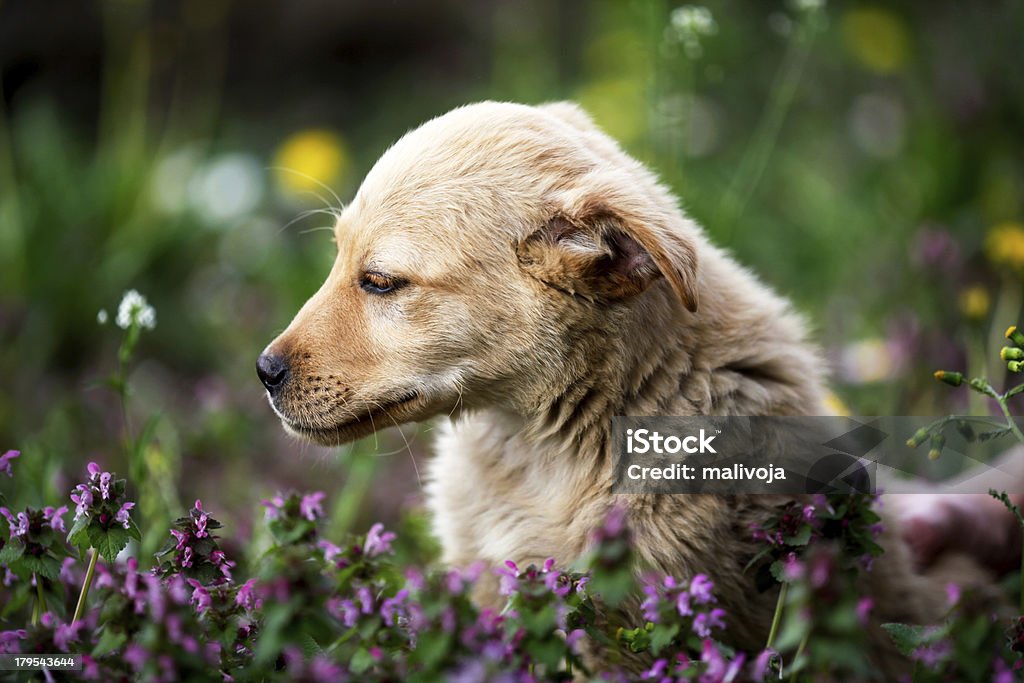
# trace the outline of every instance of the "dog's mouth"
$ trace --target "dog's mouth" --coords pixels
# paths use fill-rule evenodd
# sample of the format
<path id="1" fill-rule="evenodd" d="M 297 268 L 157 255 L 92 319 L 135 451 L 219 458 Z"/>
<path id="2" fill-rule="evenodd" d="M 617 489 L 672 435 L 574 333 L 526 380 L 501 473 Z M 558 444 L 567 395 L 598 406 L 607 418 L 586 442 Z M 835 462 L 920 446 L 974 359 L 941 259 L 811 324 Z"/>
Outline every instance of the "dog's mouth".
<path id="1" fill-rule="evenodd" d="M 399 395 L 395 398 L 377 402 L 372 407 L 363 409 L 355 414 L 326 427 L 307 425 L 291 418 L 278 410 L 277 411 L 287 429 L 299 436 L 322 445 L 339 445 L 362 437 L 384 428 L 398 425 L 411 419 L 412 415 L 409 409 L 421 398 L 418 392 L 410 390 Z"/>

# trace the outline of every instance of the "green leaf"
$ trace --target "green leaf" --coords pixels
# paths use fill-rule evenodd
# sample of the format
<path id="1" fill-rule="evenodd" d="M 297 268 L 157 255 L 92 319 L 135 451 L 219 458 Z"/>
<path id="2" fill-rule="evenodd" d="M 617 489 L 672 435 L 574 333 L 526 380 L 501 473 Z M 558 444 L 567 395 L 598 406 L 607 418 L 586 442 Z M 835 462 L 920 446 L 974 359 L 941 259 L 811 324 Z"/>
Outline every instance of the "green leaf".
<path id="1" fill-rule="evenodd" d="M 785 539 L 788 544 L 794 546 L 804 546 L 808 544 L 811 538 L 812 530 L 811 526 L 807 524 L 804 524 L 797 533 Z"/>
<path id="2" fill-rule="evenodd" d="M 142 540 L 141 533 L 139 528 L 133 519 L 129 519 L 129 527 L 127 531 L 129 537 L 139 542 Z"/>
<path id="3" fill-rule="evenodd" d="M 107 628 L 102 631 L 101 635 L 92 652 L 92 657 L 99 657 L 108 654 L 121 647 L 127 640 L 127 636 L 124 632 L 116 631 Z"/>
<path id="4" fill-rule="evenodd" d="M 127 545 L 130 539 L 129 532 L 117 524 L 104 530 L 97 524 L 92 524 L 87 527 L 89 540 L 103 558 L 110 562 L 114 562 L 117 556 Z"/>
<path id="5" fill-rule="evenodd" d="M 7 564 L 9 565 L 18 560 L 24 553 L 25 547 L 23 543 L 12 539 L 4 545 L 4 546 L 0 551 L 0 563 Z"/>
<path id="6" fill-rule="evenodd" d="M 86 530 L 92 520 L 89 515 L 83 515 L 75 520 L 67 536 L 67 541 L 72 544 L 80 547 L 87 548 L 91 545 Z"/>
<path id="7" fill-rule="evenodd" d="M 916 649 L 923 645 L 929 644 L 943 637 L 949 630 L 949 624 L 942 627 L 911 625 L 895 623 L 882 624 L 882 628 L 889 634 L 896 646 L 903 655 L 908 656 Z"/>
<path id="8" fill-rule="evenodd" d="M 360 648 L 353 655 L 349 663 L 349 668 L 352 673 L 358 674 L 362 674 L 373 665 L 375 661 L 366 648 Z"/>
<path id="9" fill-rule="evenodd" d="M 44 555 L 37 557 L 29 555 L 24 555 L 19 561 L 15 567 L 10 567 L 21 576 L 23 571 L 27 574 L 34 573 L 51 580 L 56 580 L 59 576 L 61 567 L 61 563 L 55 558 L 48 555 Z"/>
<path id="10" fill-rule="evenodd" d="M 659 624 L 654 627 L 651 633 L 650 647 L 654 654 L 657 655 L 674 640 L 680 629 L 679 623 L 674 623 L 670 625 L 666 624 Z"/>

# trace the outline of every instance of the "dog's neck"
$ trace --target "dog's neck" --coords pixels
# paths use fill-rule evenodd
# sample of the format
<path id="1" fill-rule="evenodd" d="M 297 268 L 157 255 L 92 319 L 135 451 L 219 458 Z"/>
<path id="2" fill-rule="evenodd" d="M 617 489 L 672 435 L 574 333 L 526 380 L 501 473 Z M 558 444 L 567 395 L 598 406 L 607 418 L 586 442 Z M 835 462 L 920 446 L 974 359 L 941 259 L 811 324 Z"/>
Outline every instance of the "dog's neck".
<path id="1" fill-rule="evenodd" d="M 815 349 L 806 341 L 803 323 L 784 300 L 774 295 L 722 252 L 707 245 L 702 256 L 699 286 L 700 310 L 692 315 L 679 304 L 666 282 L 661 282 L 610 316 L 599 329 L 580 330 L 582 338 L 565 366 L 577 369 L 557 387 L 549 387 L 523 406 L 521 437 L 549 450 L 566 451 L 605 462 L 609 449 L 612 415 L 766 415 L 823 414 L 823 365 Z M 605 350 L 595 357 L 594 349 Z"/>

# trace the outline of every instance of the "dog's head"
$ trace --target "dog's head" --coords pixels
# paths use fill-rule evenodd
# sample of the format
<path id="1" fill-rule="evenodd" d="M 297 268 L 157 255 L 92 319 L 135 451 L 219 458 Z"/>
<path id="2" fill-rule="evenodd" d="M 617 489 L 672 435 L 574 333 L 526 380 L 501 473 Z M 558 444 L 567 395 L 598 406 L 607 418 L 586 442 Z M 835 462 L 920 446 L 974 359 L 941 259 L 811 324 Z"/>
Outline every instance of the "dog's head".
<path id="1" fill-rule="evenodd" d="M 452 111 L 407 134 L 380 159 L 336 224 L 337 259 L 324 284 L 258 359 L 258 371 L 277 413 L 290 431 L 327 446 L 343 443 L 386 427 L 468 407 L 527 404 L 539 388 L 563 378 L 568 366 L 581 363 L 577 351 L 581 330 L 600 331 L 617 310 L 634 305 L 653 288 L 676 306 L 696 311 L 696 231 L 649 172 L 627 156 L 575 106 L 562 104 L 535 107 L 485 102 Z M 609 347 L 629 340 L 607 338 Z"/>

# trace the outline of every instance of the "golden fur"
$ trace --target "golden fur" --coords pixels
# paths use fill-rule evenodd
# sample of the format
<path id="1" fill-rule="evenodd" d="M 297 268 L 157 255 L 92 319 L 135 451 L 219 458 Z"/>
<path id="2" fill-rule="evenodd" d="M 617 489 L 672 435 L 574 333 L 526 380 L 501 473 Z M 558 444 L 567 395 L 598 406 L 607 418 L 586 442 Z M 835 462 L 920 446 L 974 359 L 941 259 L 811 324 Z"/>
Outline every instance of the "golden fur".
<path id="1" fill-rule="evenodd" d="M 290 431 L 323 444 L 339 444 L 395 424 L 447 414 L 430 468 L 428 502 L 446 562 L 460 566 L 477 560 L 570 563 L 584 553 L 588 536 L 616 500 L 626 505 L 640 561 L 680 578 L 709 573 L 730 619 L 726 633 L 733 645 L 754 650 L 762 648 L 777 595 L 757 593 L 742 566 L 755 551 L 749 525 L 770 515 L 779 501 L 767 496 L 613 496 L 610 430 L 613 415 L 823 415 L 824 366 L 792 307 L 708 240 L 651 172 L 627 155 L 576 106 L 562 103 L 537 107 L 487 102 L 456 109 L 403 136 L 376 164 L 337 223 L 338 258 L 328 278 L 268 351 L 288 358 L 292 375 L 273 404 Z M 875 597 L 875 622 L 933 620 L 942 608 L 943 590 L 913 572 L 890 519 L 886 553 L 864 578 L 864 592 Z M 904 666 L 874 624 L 875 660 L 889 673 Z M 366 272 L 399 286 L 385 294 L 363 291 Z M 485 585 L 479 600 L 495 604 L 499 598 Z"/>

